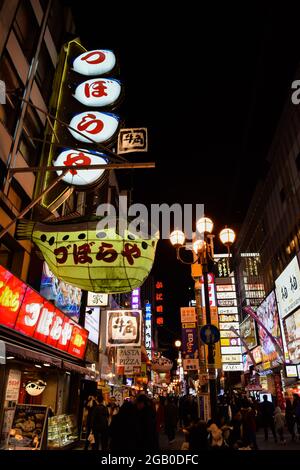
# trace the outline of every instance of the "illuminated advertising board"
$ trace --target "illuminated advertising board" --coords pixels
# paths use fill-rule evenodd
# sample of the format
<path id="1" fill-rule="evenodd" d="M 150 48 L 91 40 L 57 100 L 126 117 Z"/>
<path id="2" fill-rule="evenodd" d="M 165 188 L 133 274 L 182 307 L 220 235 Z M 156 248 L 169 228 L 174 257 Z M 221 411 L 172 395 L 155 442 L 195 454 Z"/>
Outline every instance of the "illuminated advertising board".
<path id="1" fill-rule="evenodd" d="M 145 346 L 147 353 L 148 358 L 152 360 L 152 310 L 151 305 L 152 304 L 148 303 L 145 306 Z"/>
<path id="2" fill-rule="evenodd" d="M 52 273 L 48 266 L 46 262 L 44 262 L 40 288 L 40 294 L 48 300 L 52 301 L 55 305 L 59 309 L 73 320 L 77 322 L 79 321 L 81 301 L 81 297 L 82 291 L 78 288 L 59 279 Z"/>
<path id="3" fill-rule="evenodd" d="M 99 341 L 99 337 L 100 317 L 100 307 L 88 307 L 86 308 L 85 317 L 85 327 L 89 333 L 89 340 L 98 345 Z"/>
<path id="4" fill-rule="evenodd" d="M 284 318 L 290 313 L 297 308 L 300 304 L 300 272 L 298 260 L 298 256 L 295 256 L 282 273 L 275 281 L 276 290 L 276 294 L 279 307 L 279 312 L 282 318 Z"/>
<path id="5" fill-rule="evenodd" d="M 0 324 L 13 329 L 24 335 L 28 336 L 80 359 L 84 358 L 89 332 L 74 322 L 60 310 L 44 298 L 37 292 L 18 279 L 4 268 L 0 265 Z"/>
<path id="6" fill-rule="evenodd" d="M 257 341 L 256 328 L 254 319 L 249 316 L 240 324 L 240 329 L 241 335 L 243 339 L 247 345 L 248 348 L 251 349 L 255 348 L 257 345 Z"/>
<path id="7" fill-rule="evenodd" d="M 260 305 L 256 312 L 257 316 L 259 319 L 277 341 L 282 346 L 281 334 L 280 330 L 278 309 L 275 294 L 273 290 Z M 278 359 L 278 353 L 276 350 L 275 346 L 270 337 L 262 327 L 258 325 L 258 329 L 263 358 L 263 362 L 270 362 Z"/>

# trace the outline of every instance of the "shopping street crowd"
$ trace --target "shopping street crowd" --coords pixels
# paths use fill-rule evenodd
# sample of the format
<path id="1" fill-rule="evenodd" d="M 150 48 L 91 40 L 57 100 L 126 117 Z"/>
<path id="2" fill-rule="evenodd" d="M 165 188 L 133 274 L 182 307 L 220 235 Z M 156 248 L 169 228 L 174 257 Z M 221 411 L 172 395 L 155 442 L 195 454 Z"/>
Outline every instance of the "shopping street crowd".
<path id="1" fill-rule="evenodd" d="M 180 397 L 174 396 L 151 398 L 142 393 L 135 398 L 126 399 L 119 408 L 113 399 L 106 407 L 100 392 L 94 396 L 90 396 L 87 403 L 87 438 L 85 444 L 85 449 L 119 451 L 142 451 L 153 452 L 159 450 L 159 435 L 166 434 L 170 446 L 175 442 L 176 430 L 181 429 L 184 434 L 184 442 L 178 450 L 188 450 L 196 453 L 201 450 L 218 449 L 258 450 L 256 435 L 259 429 L 263 429 L 265 441 L 269 440 L 269 433 L 277 446 L 284 446 L 287 439 L 295 440 L 300 437 L 300 397 L 295 394 L 292 399 L 287 398 L 284 412 L 264 395 L 262 403 L 257 399 L 236 392 L 230 396 L 224 395 L 218 398 L 217 415 L 214 420 L 210 419 L 206 422 L 198 418 L 198 405 L 196 397 L 191 395 Z"/>

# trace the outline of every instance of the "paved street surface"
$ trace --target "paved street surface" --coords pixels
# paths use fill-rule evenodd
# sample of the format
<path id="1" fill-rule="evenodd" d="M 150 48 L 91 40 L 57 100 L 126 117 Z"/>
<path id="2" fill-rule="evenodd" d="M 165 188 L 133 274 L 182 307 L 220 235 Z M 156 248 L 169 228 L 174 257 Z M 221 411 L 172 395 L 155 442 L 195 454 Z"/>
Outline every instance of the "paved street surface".
<path id="1" fill-rule="evenodd" d="M 289 434 L 286 431 L 284 436 L 287 444 L 275 443 L 273 436 L 269 436 L 268 442 L 264 440 L 264 432 L 260 430 L 257 434 L 257 442 L 259 450 L 276 450 L 280 451 L 291 450 L 296 450 L 300 451 L 300 440 L 292 441 Z M 175 442 L 169 445 L 167 437 L 165 434 L 160 434 L 160 449 L 163 450 L 176 451 L 180 451 L 182 444 L 184 441 L 184 437 L 182 431 L 177 431 L 175 441 Z"/>

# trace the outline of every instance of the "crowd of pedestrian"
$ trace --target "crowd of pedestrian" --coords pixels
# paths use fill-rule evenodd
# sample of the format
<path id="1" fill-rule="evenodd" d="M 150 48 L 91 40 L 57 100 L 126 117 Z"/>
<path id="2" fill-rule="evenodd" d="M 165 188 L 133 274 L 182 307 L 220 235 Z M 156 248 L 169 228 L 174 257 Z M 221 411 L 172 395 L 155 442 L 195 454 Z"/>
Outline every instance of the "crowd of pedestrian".
<path id="1" fill-rule="evenodd" d="M 85 449 L 91 448 L 95 450 L 128 451 L 159 451 L 159 436 L 165 434 L 170 446 L 175 442 L 176 431 L 180 428 L 184 434 L 184 441 L 180 449 L 196 452 L 200 450 L 217 449 L 241 449 L 258 450 L 256 435 L 259 428 L 264 429 L 264 439 L 268 440 L 270 430 L 275 442 L 284 445 L 286 441 L 286 428 L 292 440 L 296 440 L 296 434 L 300 435 L 300 398 L 296 393 L 292 399 L 287 399 L 284 412 L 264 395 L 262 402 L 254 398 L 241 393 L 235 393 L 230 396 L 224 395 L 218 398 L 217 415 L 214 420 L 210 419 L 207 422 L 198 418 L 198 404 L 195 396 L 189 395 L 178 398 L 174 396 L 150 398 L 142 393 L 135 398 L 126 399 L 120 409 L 113 399 L 107 407 L 103 401 L 103 396 L 99 393 L 89 399 L 87 403 L 87 437 L 85 445 Z"/>

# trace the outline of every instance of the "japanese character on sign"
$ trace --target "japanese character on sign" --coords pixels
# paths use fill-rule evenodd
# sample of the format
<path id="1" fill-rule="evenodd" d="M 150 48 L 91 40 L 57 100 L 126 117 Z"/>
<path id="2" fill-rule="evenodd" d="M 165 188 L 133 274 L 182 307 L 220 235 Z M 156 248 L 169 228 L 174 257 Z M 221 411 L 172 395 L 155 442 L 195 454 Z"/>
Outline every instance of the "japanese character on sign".
<path id="1" fill-rule="evenodd" d="M 108 311 L 107 332 L 107 346 L 133 345 L 137 346 L 140 345 L 141 337 L 140 333 L 141 329 L 141 310 L 115 310 L 113 311 Z"/>
<path id="2" fill-rule="evenodd" d="M 86 97 L 89 98 L 90 96 L 97 97 L 107 96 L 107 86 L 104 84 L 107 83 L 103 80 L 97 80 L 91 83 L 86 83 L 84 88 L 84 92 Z"/>
<path id="3" fill-rule="evenodd" d="M 137 245 L 138 244 L 125 243 L 123 251 L 120 253 L 125 257 L 126 257 L 129 264 L 132 265 L 134 264 L 134 260 L 133 258 L 137 259 L 138 258 L 141 256 L 141 252 Z"/>
<path id="4" fill-rule="evenodd" d="M 102 260 L 106 262 L 111 263 L 115 261 L 118 255 L 117 251 L 113 248 L 113 244 L 109 243 L 102 242 L 100 248 L 99 246 L 99 251 L 97 255 L 96 254 L 96 258 L 98 261 L 102 261 Z"/>
<path id="5" fill-rule="evenodd" d="M 104 126 L 104 124 L 102 120 L 101 119 L 97 119 L 96 115 L 92 113 L 87 113 L 87 114 L 83 116 L 82 120 L 78 123 L 77 127 L 78 131 L 83 132 L 83 131 L 87 132 L 91 134 L 97 134 L 101 132 Z"/>
<path id="6" fill-rule="evenodd" d="M 121 129 L 119 134 L 118 143 L 118 153 L 124 153 L 142 151 L 147 151 L 148 144 L 147 143 L 147 128 L 137 128 L 135 129 Z"/>

